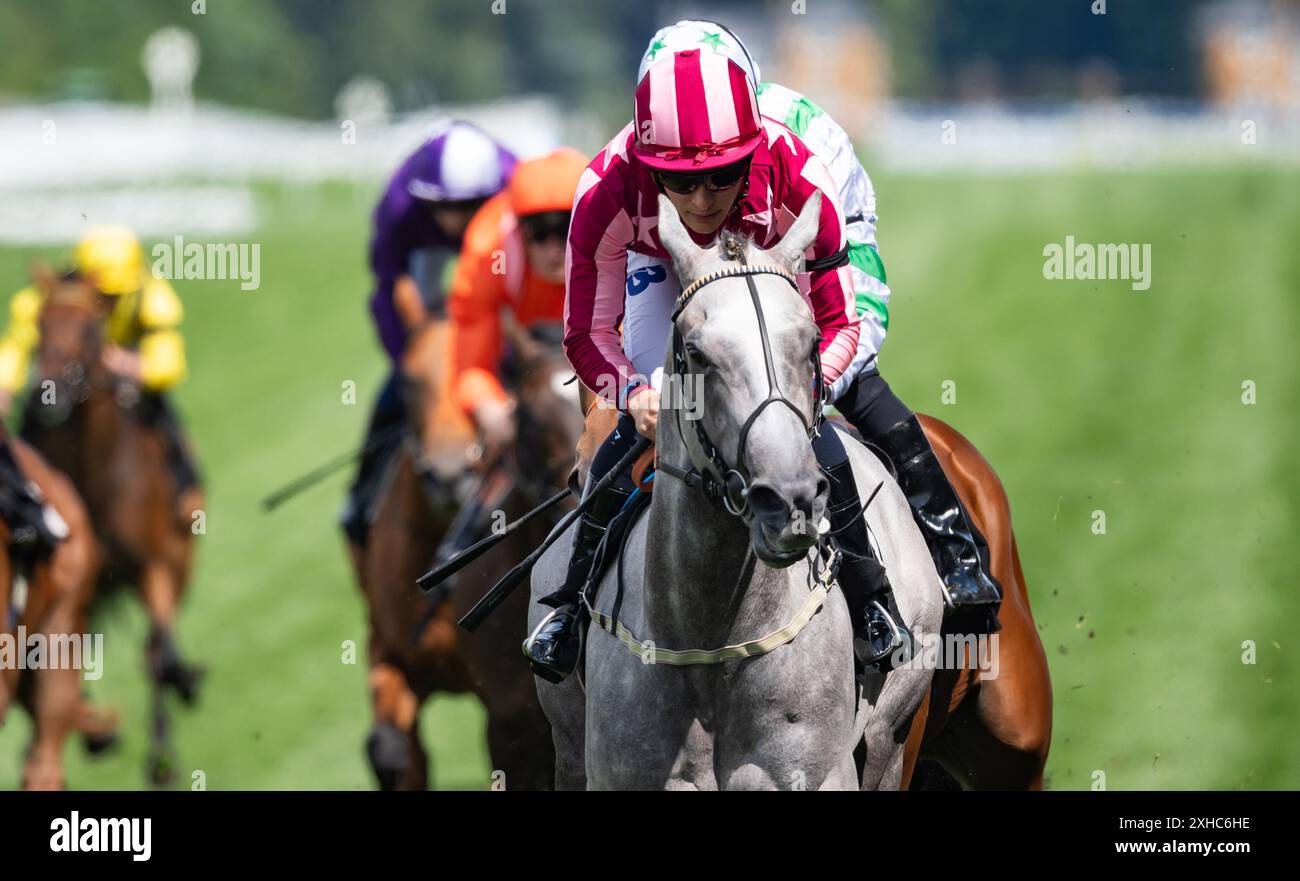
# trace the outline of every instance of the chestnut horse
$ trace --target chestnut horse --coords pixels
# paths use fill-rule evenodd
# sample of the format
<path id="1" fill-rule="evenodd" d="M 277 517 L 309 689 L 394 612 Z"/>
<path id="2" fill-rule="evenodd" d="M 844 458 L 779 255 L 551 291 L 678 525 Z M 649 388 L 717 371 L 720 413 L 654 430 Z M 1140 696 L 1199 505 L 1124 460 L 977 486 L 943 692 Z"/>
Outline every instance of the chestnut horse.
<path id="1" fill-rule="evenodd" d="M 175 622 L 190 573 L 201 497 L 193 491 L 180 500 L 165 456 L 167 445 L 160 429 L 145 424 L 130 409 L 139 401 L 140 389 L 109 372 L 102 359 L 107 302 L 88 282 L 73 274 L 57 280 L 48 270 L 33 273 L 45 300 L 39 317 L 40 339 L 36 353 L 38 381 L 26 411 L 23 434 L 54 467 L 67 474 L 85 502 L 100 548 L 97 579 L 101 589 L 131 583 L 139 588 L 151 622 L 145 657 L 152 684 L 150 746 L 147 773 L 154 785 L 168 784 L 174 775 L 174 757 L 164 688 L 174 690 L 187 705 L 195 702 L 202 670 L 183 661 L 174 641 Z"/>
<path id="2" fill-rule="evenodd" d="M 521 591 L 471 635 L 457 629 L 456 622 L 489 586 L 544 539 L 551 523 L 539 517 L 458 573 L 454 580 L 425 598 L 413 582 L 429 568 L 459 509 L 476 508 L 497 524 L 517 518 L 563 486 L 572 462 L 572 451 L 582 427 L 575 383 L 562 385 L 573 374 L 563 357 L 512 332 L 518 376 L 517 442 L 491 462 L 484 461 L 467 420 L 451 406 L 451 395 L 443 388 L 448 352 L 444 327 L 431 323 L 413 333 L 403 363 L 409 426 L 407 436 L 389 471 L 369 532 L 367 549 L 359 565 L 369 616 L 369 662 L 373 723 L 366 745 L 367 756 L 381 789 L 426 789 L 429 780 L 428 757 L 417 725 L 420 708 L 434 693 L 474 693 L 485 705 L 493 786 L 515 789 L 549 789 L 553 785 L 554 763 L 549 726 L 538 704 L 532 675 L 521 654 L 527 598 Z M 467 450 L 477 458 L 477 487 L 451 485 L 464 470 Z"/>
<path id="3" fill-rule="evenodd" d="M 62 519 L 68 533 L 47 558 L 23 567 L 8 555 L 12 527 L 0 519 L 0 631 L 16 638 L 19 625 L 30 635 L 40 634 L 48 638 L 63 635 L 88 633 L 89 606 L 93 595 L 96 547 L 86 510 L 69 481 L 43 461 L 31 447 L 6 435 L 0 426 L 0 444 L 8 444 L 24 477 L 36 485 L 45 501 Z M 45 668 L 29 672 L 20 679 L 16 667 L 0 668 L 0 724 L 15 694 L 34 720 L 34 730 L 23 773 L 23 788 L 41 790 L 64 788 L 63 748 L 68 734 L 76 730 L 86 736 L 88 749 L 97 754 L 116 742 L 116 714 L 95 707 L 82 698 L 81 670 L 68 667 Z"/>
<path id="4" fill-rule="evenodd" d="M 936 669 L 930 692 L 913 719 L 904 755 L 903 788 L 1040 789 L 1051 737 L 1052 693 L 1046 657 L 1034 623 L 1012 526 L 1009 502 L 995 471 L 974 446 L 948 424 L 923 414 L 919 417 L 936 453 L 962 501 L 989 545 L 992 572 L 1005 590 L 999 613 L 997 678 L 982 677 L 977 664 L 960 669 Z M 579 474 L 583 480 L 601 440 L 612 430 L 619 414 L 610 408 L 591 408 L 587 426 L 577 449 Z"/>
<path id="5" fill-rule="evenodd" d="M 913 788 L 939 788 L 1039 790 L 1050 745 L 1052 718 L 1052 692 L 1046 656 L 1034 622 L 1013 529 L 1008 498 L 992 466 L 966 438 L 941 420 L 919 416 L 938 458 L 971 517 L 988 542 L 992 572 L 1004 589 L 999 618 L 997 677 L 989 678 L 968 661 L 966 669 L 936 671 L 929 696 L 914 720 L 905 755 L 905 782 L 910 778 Z"/>

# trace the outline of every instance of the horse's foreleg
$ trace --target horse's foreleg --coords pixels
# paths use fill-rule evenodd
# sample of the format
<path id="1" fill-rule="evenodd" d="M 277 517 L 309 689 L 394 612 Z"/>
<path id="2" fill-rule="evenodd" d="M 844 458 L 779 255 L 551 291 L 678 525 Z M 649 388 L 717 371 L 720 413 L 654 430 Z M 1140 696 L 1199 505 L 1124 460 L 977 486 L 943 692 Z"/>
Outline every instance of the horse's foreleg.
<path id="1" fill-rule="evenodd" d="M 148 647 L 149 670 L 156 684 L 173 687 L 186 704 L 192 704 L 197 698 L 199 684 L 205 671 L 183 661 L 175 641 L 173 629 L 180 591 L 180 574 L 175 567 L 163 560 L 154 560 L 147 563 L 142 571 L 141 590 L 151 621 L 151 630 Z"/>
<path id="2" fill-rule="evenodd" d="M 167 711 L 163 687 L 154 671 L 151 685 L 150 706 L 150 747 L 147 760 L 146 772 L 151 783 L 156 786 L 164 786 L 170 783 L 174 777 L 176 761 L 170 739 L 170 719 Z"/>
<path id="3" fill-rule="evenodd" d="M 175 774 L 175 757 L 170 738 L 170 721 L 166 704 L 165 687 L 174 687 L 187 703 L 193 701 L 196 695 L 199 673 L 182 663 L 174 641 L 172 630 L 178 599 L 175 570 L 163 560 L 153 560 L 144 565 L 140 585 L 141 592 L 151 620 L 151 628 L 146 647 L 146 659 L 151 681 L 150 716 L 150 748 L 147 760 L 147 774 L 153 785 L 160 786 L 170 783 Z"/>
<path id="4" fill-rule="evenodd" d="M 413 755 L 412 738 L 418 738 L 416 725 L 420 702 L 410 686 L 404 673 L 394 665 L 383 662 L 373 663 L 369 676 L 374 722 L 366 743 L 367 756 L 381 789 L 390 790 L 404 788 L 417 781 L 428 772 L 412 768 L 414 759 L 420 758 L 418 764 L 425 765 L 426 759 Z"/>
<path id="5" fill-rule="evenodd" d="M 178 603 L 178 592 L 172 568 L 163 560 L 151 560 L 144 565 L 140 583 L 142 597 L 154 628 L 170 631 L 176 615 Z"/>
<path id="6" fill-rule="evenodd" d="M 83 694 L 79 698 L 73 725 L 76 731 L 84 738 L 87 750 L 93 755 L 100 755 L 115 746 L 118 740 L 118 732 L 119 720 L 117 712 L 111 707 L 100 707 Z"/>
<path id="7" fill-rule="evenodd" d="M 65 784 L 63 761 L 63 752 L 68 733 L 72 728 L 80 697 L 79 671 L 74 668 L 56 668 L 35 671 L 32 710 L 34 725 L 33 741 L 23 773 L 23 788 L 27 790 L 61 790 Z"/>
<path id="8" fill-rule="evenodd" d="M 913 719 L 904 748 L 900 789 L 909 789 L 917 765 L 929 715 L 932 693 L 928 691 Z"/>
<path id="9" fill-rule="evenodd" d="M 868 720 L 864 733 L 866 748 L 861 783 L 862 790 L 899 790 L 907 786 L 915 766 L 929 710 L 929 695 L 932 671 L 902 668 L 889 673 L 887 682 Z"/>

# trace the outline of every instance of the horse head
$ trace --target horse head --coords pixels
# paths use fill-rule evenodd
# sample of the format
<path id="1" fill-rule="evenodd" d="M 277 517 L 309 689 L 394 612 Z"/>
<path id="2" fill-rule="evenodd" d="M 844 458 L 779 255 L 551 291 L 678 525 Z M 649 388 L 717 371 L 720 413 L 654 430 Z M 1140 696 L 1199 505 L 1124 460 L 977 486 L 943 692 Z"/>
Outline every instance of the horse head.
<path id="1" fill-rule="evenodd" d="M 416 446 L 417 466 L 440 480 L 453 480 L 463 472 L 467 460 L 466 452 L 474 441 L 473 427 L 456 405 L 449 383 L 451 370 L 448 321 L 431 320 L 412 328 L 399 366 L 401 386 L 409 432 Z"/>
<path id="2" fill-rule="evenodd" d="M 106 383 L 108 374 L 103 362 L 105 305 L 102 297 L 90 282 L 74 271 L 60 277 L 44 265 L 33 267 L 32 277 L 42 295 L 43 305 L 38 319 L 39 339 L 35 355 L 36 375 L 42 408 L 37 412 L 45 416 L 52 425 L 62 422 L 76 405 L 87 400 L 95 389 Z M 45 394 L 48 390 L 54 393 L 47 401 Z"/>
<path id="3" fill-rule="evenodd" d="M 583 410 L 580 404 L 580 386 L 560 346 L 562 328 L 542 325 L 527 331 L 511 334 L 517 380 L 516 435 L 526 442 L 515 444 L 515 457 L 521 472 L 542 488 L 550 489 L 563 486 L 573 465 L 573 451 L 584 427 Z"/>
<path id="4" fill-rule="evenodd" d="M 659 234 L 685 287 L 674 314 L 674 329 L 663 375 L 672 381 L 660 404 L 665 413 L 657 433 L 661 462 L 686 455 L 693 469 L 722 489 L 728 509 L 746 522 L 755 554 L 770 566 L 787 566 L 802 558 L 816 542 L 828 495 L 828 482 L 819 469 L 809 439 L 820 416 L 818 355 L 819 333 L 809 306 L 793 280 L 817 231 L 821 194 L 814 194 L 780 242 L 765 251 L 743 237 L 724 231 L 709 248 L 695 244 L 668 199 L 660 195 Z"/>

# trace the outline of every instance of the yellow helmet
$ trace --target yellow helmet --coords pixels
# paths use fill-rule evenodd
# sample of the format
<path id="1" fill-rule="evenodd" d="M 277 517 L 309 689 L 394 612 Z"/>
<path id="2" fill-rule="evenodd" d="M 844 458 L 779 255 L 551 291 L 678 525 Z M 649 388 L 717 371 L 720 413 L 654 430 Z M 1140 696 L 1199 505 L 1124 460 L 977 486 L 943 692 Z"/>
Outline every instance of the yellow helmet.
<path id="1" fill-rule="evenodd" d="M 74 258 L 77 269 L 103 293 L 111 295 L 119 295 L 132 292 L 140 288 L 144 269 L 143 249 L 139 240 L 131 230 L 121 226 L 101 226 L 91 229 L 78 243 Z"/>

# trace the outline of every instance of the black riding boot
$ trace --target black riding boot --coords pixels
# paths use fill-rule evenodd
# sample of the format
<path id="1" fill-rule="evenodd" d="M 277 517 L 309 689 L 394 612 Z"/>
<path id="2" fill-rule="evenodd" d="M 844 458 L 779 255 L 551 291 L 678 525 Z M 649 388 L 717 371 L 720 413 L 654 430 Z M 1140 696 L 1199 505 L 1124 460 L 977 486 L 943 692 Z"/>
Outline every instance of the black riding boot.
<path id="1" fill-rule="evenodd" d="M 405 410 L 401 395 L 399 377 L 395 372 L 386 382 L 376 401 L 363 443 L 359 467 L 340 516 L 340 525 L 351 543 L 360 547 L 366 546 L 370 523 L 389 465 L 401 447 L 400 427 L 405 421 Z"/>
<path id="2" fill-rule="evenodd" d="M 581 618 L 580 593 L 587 581 L 597 547 L 609 524 L 632 493 L 615 483 L 605 488 L 595 497 L 589 510 L 580 517 L 566 579 L 562 587 L 539 601 L 555 608 L 540 623 L 523 643 L 523 651 L 535 673 L 548 681 L 559 682 L 572 673 L 577 664 L 580 645 L 578 629 Z M 588 479 L 597 479 L 593 473 Z"/>
<path id="3" fill-rule="evenodd" d="M 949 610 L 944 623 L 946 631 L 978 634 L 996 632 L 999 628 L 996 615 L 1002 591 L 986 568 L 987 545 L 968 517 L 917 419 L 914 415 L 893 425 L 888 431 L 874 439 L 883 449 L 896 468 L 900 485 L 926 540 L 944 586 Z"/>
<path id="4" fill-rule="evenodd" d="M 182 431 L 179 419 L 167 395 L 163 393 L 149 393 L 143 396 L 140 408 L 146 422 L 159 429 L 163 436 L 165 445 L 165 458 L 174 482 L 177 498 L 200 484 L 200 480 L 196 466 Z"/>
<path id="5" fill-rule="evenodd" d="M 841 551 L 837 580 L 848 604 L 854 628 L 855 651 L 865 666 L 886 673 L 911 654 L 910 644 L 912 639 L 898 608 L 884 567 L 871 553 L 862 505 L 849 461 L 844 461 L 825 470 L 830 486 L 827 515 L 836 544 Z"/>

